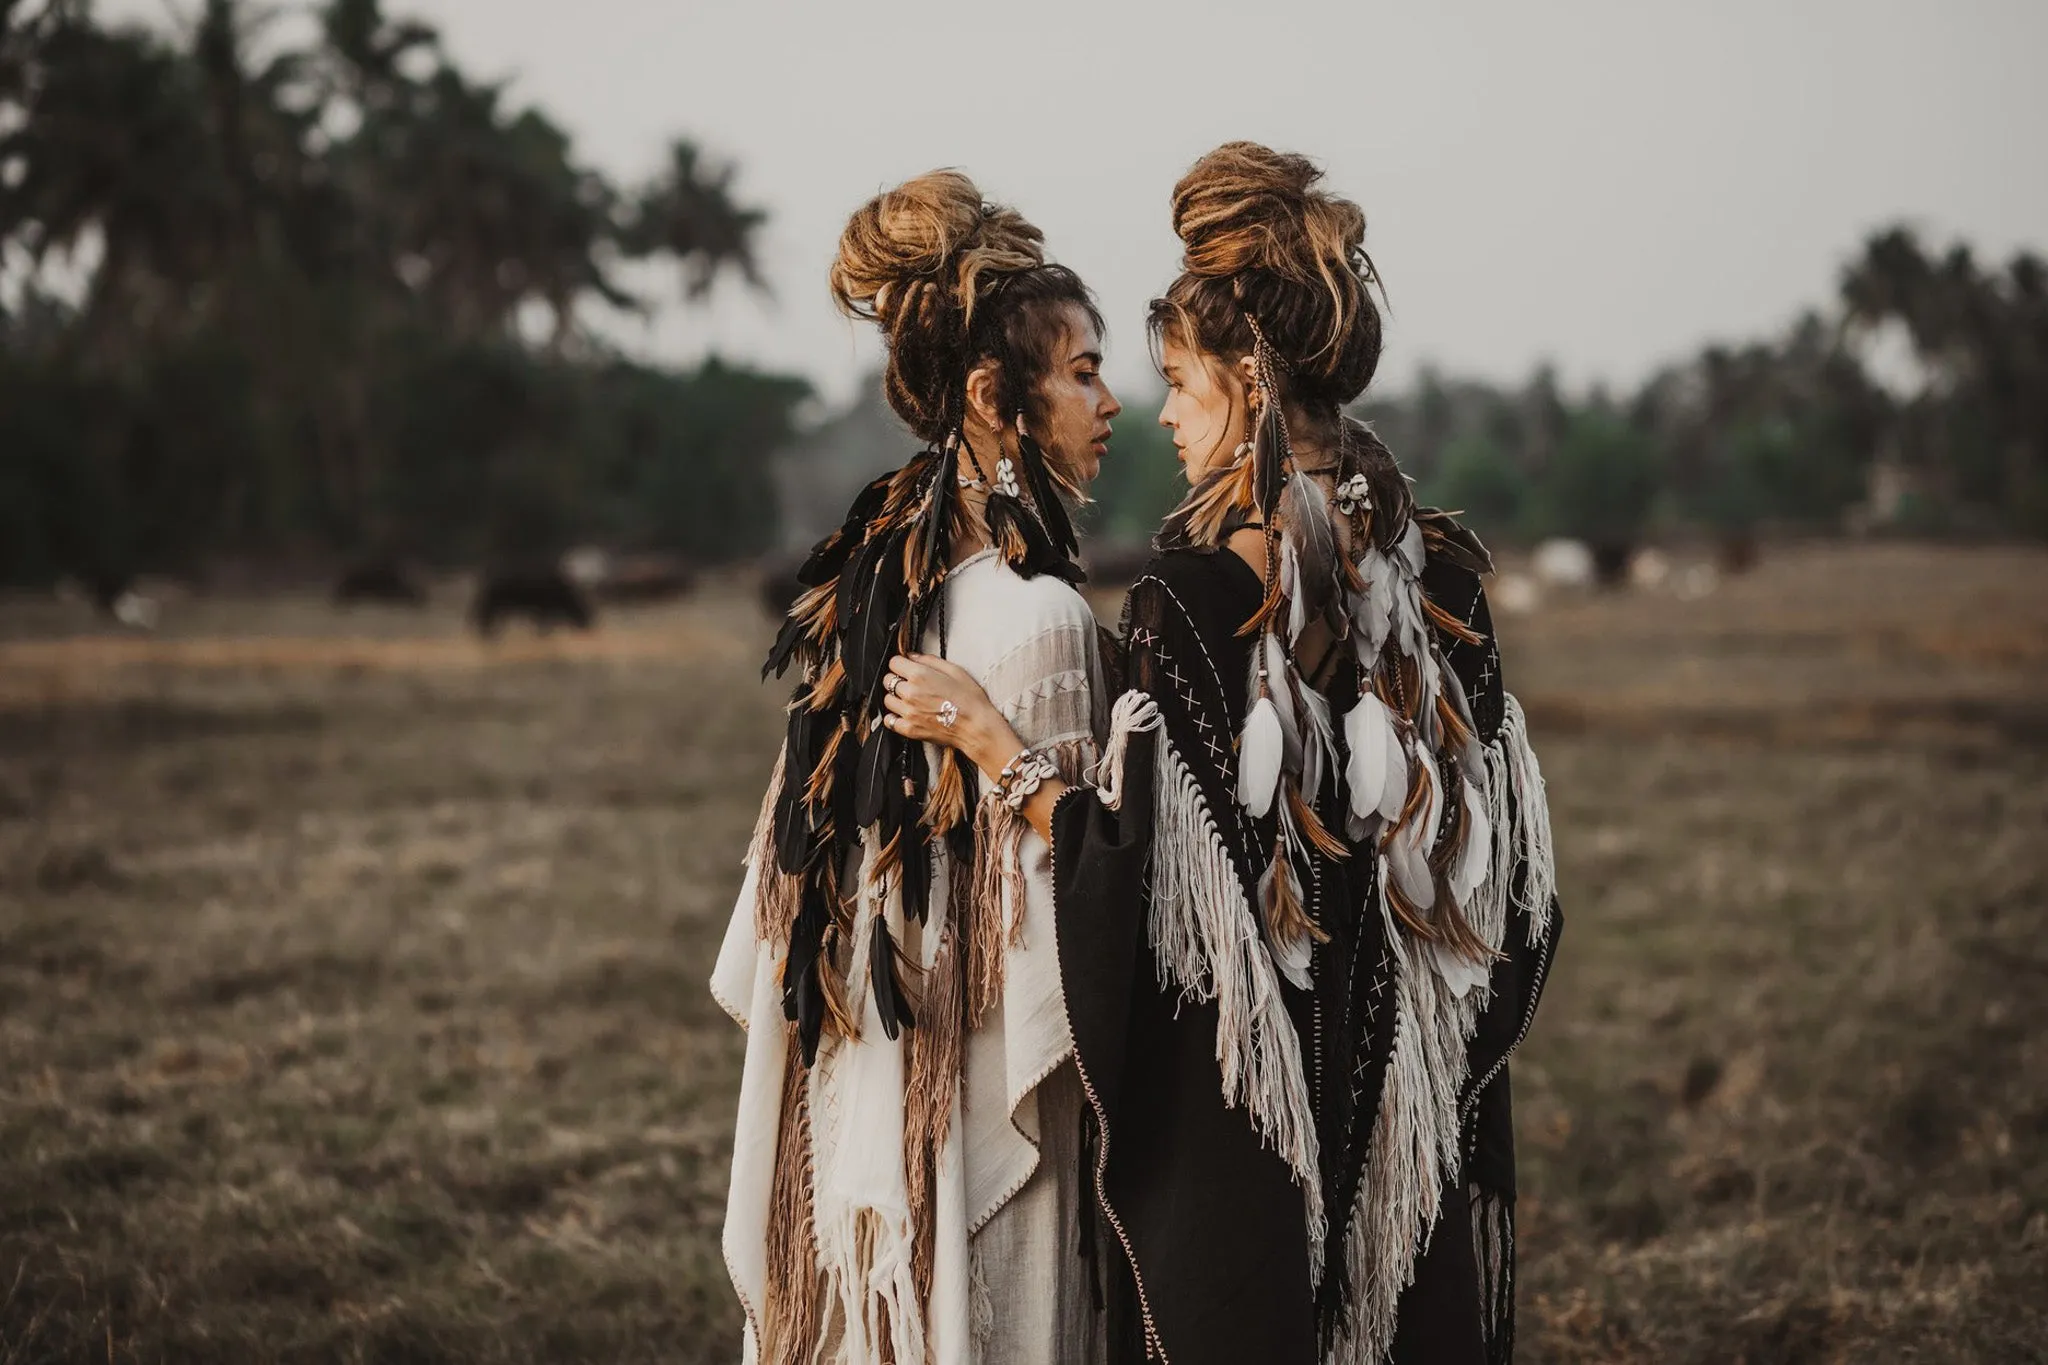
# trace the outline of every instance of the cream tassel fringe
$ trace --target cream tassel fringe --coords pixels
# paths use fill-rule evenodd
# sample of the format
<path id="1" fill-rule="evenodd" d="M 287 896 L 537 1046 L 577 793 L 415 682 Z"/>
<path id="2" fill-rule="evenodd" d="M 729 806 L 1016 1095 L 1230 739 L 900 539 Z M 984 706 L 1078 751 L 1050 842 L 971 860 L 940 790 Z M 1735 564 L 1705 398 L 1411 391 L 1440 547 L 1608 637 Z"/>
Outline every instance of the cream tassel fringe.
<path id="1" fill-rule="evenodd" d="M 1400 932 L 1386 904 L 1386 861 L 1381 861 L 1382 906 L 1399 973 L 1395 1038 L 1366 1169 L 1357 1194 L 1346 1242 L 1346 1264 L 1351 1281 L 1350 1308 L 1329 1354 L 1330 1362 L 1383 1361 L 1391 1348 L 1399 1300 L 1436 1225 L 1442 1187 L 1459 1169 L 1463 1133 L 1460 1101 L 1469 1070 L 1469 1044 L 1489 994 L 1475 989 L 1459 998 L 1432 964 L 1426 948 Z M 1470 923 L 1497 951 L 1504 937 L 1515 861 L 1527 861 L 1525 892 L 1514 903 L 1530 914 L 1530 943 L 1540 942 L 1547 928 L 1555 875 L 1545 792 L 1519 704 L 1509 696 L 1502 733 L 1487 755 L 1483 800 L 1495 834 L 1488 875 L 1474 896 Z"/>
<path id="2" fill-rule="evenodd" d="M 1304 1193 L 1313 1273 L 1320 1280 L 1327 1225 L 1322 1203 L 1318 1147 L 1299 1041 L 1285 1007 L 1274 965 L 1264 945 L 1259 918 L 1246 893 L 1195 778 L 1163 732 L 1157 739 L 1150 937 L 1162 983 L 1177 986 L 1184 998 L 1217 1002 L 1217 1055 L 1226 1103 L 1247 1108 L 1262 1139 L 1283 1157 Z M 1116 705 L 1128 731 L 1140 728 L 1151 699 L 1128 693 Z M 1122 780 L 1119 740 L 1113 727 L 1111 745 L 1118 780 Z"/>
<path id="3" fill-rule="evenodd" d="M 784 781 L 785 751 L 779 748 L 773 771 L 749 845 L 746 862 L 758 870 L 755 910 L 756 941 L 770 945 L 779 953 L 786 944 L 800 899 L 800 879 L 784 872 L 778 866 L 774 843 L 775 813 Z"/>
<path id="4" fill-rule="evenodd" d="M 1515 800 L 1514 847 L 1528 863 L 1525 884 L 1516 904 L 1530 915 L 1529 944 L 1539 943 L 1548 931 L 1551 905 L 1556 893 L 1556 868 L 1545 780 L 1528 738 L 1525 717 L 1519 702 L 1508 693 L 1498 748 L 1507 756 Z M 1497 832 L 1506 827 L 1496 824 Z"/>

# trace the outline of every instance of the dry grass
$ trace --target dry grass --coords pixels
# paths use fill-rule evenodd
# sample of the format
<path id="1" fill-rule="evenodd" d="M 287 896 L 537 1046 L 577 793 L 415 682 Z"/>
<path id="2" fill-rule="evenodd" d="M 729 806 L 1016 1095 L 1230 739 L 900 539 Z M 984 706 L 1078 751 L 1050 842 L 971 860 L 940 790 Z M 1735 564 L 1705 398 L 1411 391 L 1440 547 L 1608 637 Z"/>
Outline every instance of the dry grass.
<path id="1" fill-rule="evenodd" d="M 37 610 L 1 610 L 0 803 L 0 1361 L 685 1361 L 731 1359 L 737 1320 L 716 1251 L 739 1045 L 703 988 L 777 729 L 777 698 L 751 671 L 767 629 L 740 592 L 612 619 L 593 637 L 464 641 L 452 612 L 333 614 L 316 602 L 189 603 L 163 639 L 106 642 Z M 1569 921 L 1564 955 L 1517 1079 L 1524 1161 L 1523 1358 L 1550 1361 L 2048 1360 L 2048 684 L 2048 612 L 2031 597 L 2048 555 L 1897 548 L 1789 552 L 1704 603 L 1626 597 L 1561 605 L 1509 626 L 1511 682 L 1527 699 L 1552 781 Z"/>

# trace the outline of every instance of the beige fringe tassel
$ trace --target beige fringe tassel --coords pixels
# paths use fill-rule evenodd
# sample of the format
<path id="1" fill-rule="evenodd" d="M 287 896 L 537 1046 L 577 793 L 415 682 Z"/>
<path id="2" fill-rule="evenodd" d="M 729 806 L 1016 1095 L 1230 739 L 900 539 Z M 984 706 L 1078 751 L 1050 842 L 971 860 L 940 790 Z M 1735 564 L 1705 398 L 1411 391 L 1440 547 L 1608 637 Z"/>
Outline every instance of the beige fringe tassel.
<path id="1" fill-rule="evenodd" d="M 950 1133 L 952 1110 L 962 1074 L 966 1026 L 966 962 L 958 947 L 971 907 L 968 897 L 954 889 L 971 887 L 971 878 L 942 859 L 946 880 L 946 921 L 940 946 L 925 976 L 924 994 L 916 1009 L 918 1025 L 907 1033 L 908 1047 L 903 1156 L 913 1238 L 912 1273 L 919 1303 L 929 1304 L 934 1269 L 936 1180 L 938 1163 Z"/>
<path id="2" fill-rule="evenodd" d="M 1384 1360 L 1392 1344 L 1400 1299 L 1437 1224 L 1441 1190 L 1460 1168 L 1463 1131 L 1460 1103 L 1469 1068 L 1469 1046 L 1489 993 L 1475 988 L 1460 998 L 1434 966 L 1430 946 L 1398 931 L 1390 902 L 1392 884 L 1384 854 L 1381 863 L 1382 906 L 1398 961 L 1396 1032 L 1367 1164 L 1354 1204 L 1344 1257 L 1351 1281 L 1350 1308 L 1327 1357 L 1330 1363 Z M 1526 862 L 1524 893 L 1513 902 L 1529 914 L 1529 942 L 1538 944 L 1547 930 L 1555 873 L 1545 790 L 1520 706 L 1510 694 L 1501 734 L 1486 756 L 1484 804 L 1493 828 L 1489 873 L 1473 897 L 1472 922 L 1489 951 L 1497 951 L 1506 934 L 1511 880 L 1517 860 Z"/>
<path id="3" fill-rule="evenodd" d="M 1275 966 L 1263 940 L 1258 913 L 1250 901 L 1196 779 L 1161 728 L 1156 738 L 1154 834 L 1150 866 L 1152 889 L 1149 935 L 1162 983 L 1176 986 L 1187 999 L 1214 1000 L 1218 1006 L 1217 1053 L 1225 1102 L 1247 1108 L 1262 1139 L 1286 1161 L 1304 1196 L 1313 1274 L 1320 1280 L 1327 1226 L 1319 1170 L 1319 1151 L 1298 1036 L 1286 1011 Z M 1129 739 L 1115 728 L 1148 728 L 1143 693 L 1126 693 L 1115 707 L 1110 751 L 1120 756 Z"/>
<path id="4" fill-rule="evenodd" d="M 807 1365 L 817 1354 L 820 1334 L 820 1272 L 813 1211 L 813 1161 L 807 1099 L 808 1071 L 803 1067 L 794 1025 L 786 1026 L 788 1043 L 777 1136 L 777 1154 L 771 1185 L 762 1351 L 763 1360 L 774 1365 Z"/>
<path id="5" fill-rule="evenodd" d="M 755 925 L 756 941 L 778 947 L 786 944 L 791 926 L 797 912 L 800 892 L 800 878 L 780 871 L 774 845 L 774 816 L 784 782 L 785 750 L 778 748 L 777 758 L 749 845 L 746 861 L 757 871 Z"/>

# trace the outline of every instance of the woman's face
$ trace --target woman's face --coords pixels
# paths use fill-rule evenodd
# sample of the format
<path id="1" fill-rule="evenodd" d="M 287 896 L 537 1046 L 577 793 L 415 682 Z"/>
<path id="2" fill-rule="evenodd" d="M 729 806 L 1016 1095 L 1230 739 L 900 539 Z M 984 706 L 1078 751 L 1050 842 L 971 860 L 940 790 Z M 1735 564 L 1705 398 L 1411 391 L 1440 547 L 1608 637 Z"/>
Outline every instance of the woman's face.
<path id="1" fill-rule="evenodd" d="M 1168 336 L 1161 346 L 1161 370 L 1169 388 L 1158 421 L 1171 432 L 1189 484 L 1198 486 L 1206 475 L 1231 464 L 1246 429 L 1246 391 L 1231 370 Z"/>
<path id="2" fill-rule="evenodd" d="M 1085 489 L 1097 476 L 1111 437 L 1111 421 L 1122 409 L 1101 375 L 1102 340 L 1093 322 L 1079 305 L 1065 304 L 1062 310 L 1060 337 L 1051 354 L 1052 365 L 1039 386 L 1040 417 L 1032 423 L 1032 432 L 1059 473 L 1076 487 Z"/>

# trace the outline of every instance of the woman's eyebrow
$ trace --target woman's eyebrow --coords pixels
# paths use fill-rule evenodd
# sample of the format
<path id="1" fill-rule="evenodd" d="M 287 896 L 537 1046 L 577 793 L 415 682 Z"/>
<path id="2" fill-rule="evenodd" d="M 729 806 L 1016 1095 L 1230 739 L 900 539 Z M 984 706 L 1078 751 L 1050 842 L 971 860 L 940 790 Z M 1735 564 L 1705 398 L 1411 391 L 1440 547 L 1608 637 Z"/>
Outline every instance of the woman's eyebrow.
<path id="1" fill-rule="evenodd" d="M 1069 363 L 1076 364 L 1084 363 L 1099 368 L 1103 362 L 1102 352 L 1090 350 L 1076 354 Z"/>

